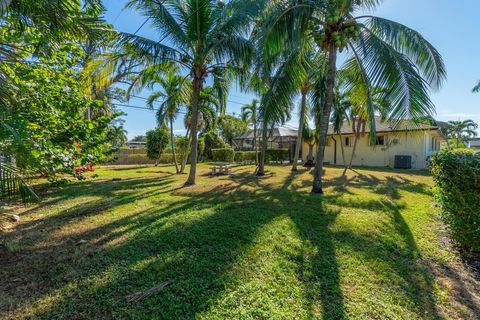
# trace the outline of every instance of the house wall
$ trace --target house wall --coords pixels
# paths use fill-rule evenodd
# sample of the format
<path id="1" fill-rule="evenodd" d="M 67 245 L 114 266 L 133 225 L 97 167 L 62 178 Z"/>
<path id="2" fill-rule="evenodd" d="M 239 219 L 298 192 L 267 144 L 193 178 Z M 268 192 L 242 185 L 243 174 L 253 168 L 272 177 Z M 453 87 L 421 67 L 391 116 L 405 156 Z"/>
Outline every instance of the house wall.
<path id="1" fill-rule="evenodd" d="M 378 133 L 377 136 L 384 136 L 384 145 L 380 145 L 374 146 L 370 145 L 368 134 L 362 135 L 359 139 L 353 160 L 353 166 L 390 167 L 394 167 L 394 161 L 395 155 L 408 155 L 412 157 L 412 169 L 427 169 L 427 157 L 439 150 L 444 139 L 435 131 L 416 131 L 414 132 L 400 132 Z M 325 150 L 325 157 L 324 161 L 332 164 L 343 165 L 342 155 L 339 136 L 333 136 L 337 140 L 336 161 L 334 155 L 335 143 L 330 135 L 328 144 Z M 346 162 L 349 163 L 353 149 L 354 135 L 342 135 L 344 146 Z M 347 137 L 351 142 L 350 146 L 345 146 Z M 304 152 L 302 157 L 305 162 L 308 152 Z M 303 150 L 308 150 L 308 144 L 303 144 Z M 316 154 L 316 146 L 314 149 L 314 157 Z"/>

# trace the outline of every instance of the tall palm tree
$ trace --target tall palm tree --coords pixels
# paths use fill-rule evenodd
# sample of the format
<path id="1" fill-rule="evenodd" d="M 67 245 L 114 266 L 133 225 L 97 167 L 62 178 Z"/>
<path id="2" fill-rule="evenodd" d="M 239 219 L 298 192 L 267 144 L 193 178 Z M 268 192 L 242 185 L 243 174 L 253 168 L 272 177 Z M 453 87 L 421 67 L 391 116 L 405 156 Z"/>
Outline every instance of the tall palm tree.
<path id="1" fill-rule="evenodd" d="M 301 144 L 303 132 L 303 127 L 305 124 L 308 111 L 308 100 L 311 95 L 318 86 L 315 82 L 321 81 L 323 74 L 322 68 L 325 64 L 325 55 L 320 51 L 317 53 L 311 43 L 306 43 L 301 54 L 301 62 L 298 67 L 303 69 L 303 77 L 299 85 L 300 100 L 299 115 L 299 124 L 297 141 L 298 142 L 295 147 L 294 158 L 292 167 L 292 171 L 297 171 Z"/>
<path id="2" fill-rule="evenodd" d="M 448 124 L 450 137 L 455 139 L 456 148 L 459 148 L 462 141 L 465 144 L 472 138 L 476 137 L 478 135 L 477 130 L 479 125 L 472 120 L 464 120 L 462 121 L 449 121 Z"/>
<path id="3" fill-rule="evenodd" d="M 255 99 L 253 99 L 251 103 L 246 105 L 242 106 L 241 112 L 242 116 L 242 120 L 248 123 L 253 125 L 253 140 L 252 145 L 253 149 L 255 152 L 255 163 L 258 164 L 258 152 L 257 139 L 258 119 L 259 115 L 258 114 L 258 109 L 259 101 Z"/>
<path id="4" fill-rule="evenodd" d="M 216 77 L 226 74 L 224 70 L 236 68 L 238 72 L 245 72 L 249 57 L 252 52 L 252 46 L 245 36 L 255 15 L 259 10 L 261 3 L 253 0 L 233 0 L 226 3 L 215 0 L 168 0 L 164 1 L 144 0 L 132 0 L 126 5 L 137 10 L 147 19 L 151 21 L 153 26 L 163 38 L 159 41 L 132 34 L 121 34 L 121 44 L 127 47 L 132 53 L 132 58 L 154 63 L 169 62 L 177 63 L 190 75 L 192 83 L 192 90 L 190 104 L 192 115 L 191 135 L 192 139 L 190 172 L 185 185 L 195 185 L 197 156 L 197 124 L 202 90 L 207 77 L 213 77 L 214 83 Z"/>
<path id="5" fill-rule="evenodd" d="M 216 128 L 217 116 L 216 112 L 221 104 L 221 103 L 215 93 L 215 89 L 211 87 L 204 87 L 200 95 L 200 102 L 198 112 L 198 117 L 196 122 L 196 126 L 197 132 L 206 131 Z M 184 118 L 184 124 L 186 129 L 186 133 L 185 137 L 189 142 L 185 155 L 183 158 L 180 170 L 180 173 L 184 173 L 184 170 L 186 166 L 188 155 L 191 150 L 192 131 L 193 121 L 193 112 L 191 108 L 188 108 Z"/>
<path id="6" fill-rule="evenodd" d="M 333 108 L 332 113 L 331 120 L 333 128 L 333 133 L 337 135 L 339 139 L 341 149 L 343 165 L 346 169 L 347 168 L 344 145 L 342 137 L 342 128 L 345 122 L 350 123 L 349 113 L 351 109 L 351 103 L 348 98 L 345 92 L 341 92 L 337 85 L 334 101 L 332 108 Z"/>
<path id="7" fill-rule="evenodd" d="M 356 12 L 374 10 L 382 1 L 378 0 L 343 0 L 298 2 L 298 0 L 291 0 L 286 2 L 282 2 L 282 6 L 274 6 L 263 25 L 262 40 L 264 55 L 268 56 L 279 42 L 286 41 L 290 43 L 289 47 L 297 47 L 304 37 L 311 37 L 328 56 L 328 63 L 325 98 L 318 130 L 320 134 L 312 192 L 323 194 L 322 174 L 324 154 L 330 115 L 334 99 L 338 53 L 346 50 L 347 56 L 346 68 L 353 67 L 360 70 L 368 89 L 375 87 L 386 88 L 389 93 L 388 98 L 393 108 L 389 116 L 395 125 L 403 118 L 408 116 L 413 118 L 433 113 L 434 107 L 429 97 L 429 88 L 438 89 L 446 77 L 446 72 L 441 56 L 433 46 L 416 31 L 396 22 L 370 15 L 355 16 Z M 370 115 L 370 140 L 375 138 L 374 110 L 369 96 L 367 105 Z M 307 25 L 309 32 L 304 32 L 301 26 Z"/>
<path id="8" fill-rule="evenodd" d="M 148 87 L 153 90 L 158 84 L 162 89 L 153 91 L 147 100 L 147 106 L 153 109 L 155 101 L 163 99 L 156 114 L 158 126 L 162 127 L 166 121 L 170 130 L 170 139 L 174 162 L 177 174 L 180 173 L 176 155 L 175 138 L 173 131 L 173 124 L 182 108 L 188 104 L 191 90 L 191 84 L 186 78 L 179 73 L 179 69 L 175 64 L 167 63 L 168 64 L 155 65 L 145 69 L 132 79 L 132 82 L 128 91 L 129 94 L 132 90 L 140 90 L 143 88 Z"/>

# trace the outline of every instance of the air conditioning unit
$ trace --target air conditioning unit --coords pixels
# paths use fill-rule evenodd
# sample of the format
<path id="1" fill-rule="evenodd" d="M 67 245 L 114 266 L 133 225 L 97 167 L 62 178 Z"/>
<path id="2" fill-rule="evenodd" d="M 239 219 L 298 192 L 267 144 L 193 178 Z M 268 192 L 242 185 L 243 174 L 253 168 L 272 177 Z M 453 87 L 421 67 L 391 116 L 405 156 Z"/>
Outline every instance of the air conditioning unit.
<path id="1" fill-rule="evenodd" d="M 399 169 L 411 169 L 412 167 L 412 157 L 407 155 L 395 155 L 394 168 Z"/>

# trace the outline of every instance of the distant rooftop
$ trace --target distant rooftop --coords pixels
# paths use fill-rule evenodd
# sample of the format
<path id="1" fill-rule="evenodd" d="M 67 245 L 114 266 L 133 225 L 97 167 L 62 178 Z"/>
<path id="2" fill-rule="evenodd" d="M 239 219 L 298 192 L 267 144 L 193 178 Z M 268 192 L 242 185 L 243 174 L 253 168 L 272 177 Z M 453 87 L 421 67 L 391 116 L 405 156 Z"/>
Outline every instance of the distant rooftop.
<path id="1" fill-rule="evenodd" d="M 375 117 L 375 125 L 377 133 L 394 132 L 410 131 L 425 130 L 436 130 L 446 125 L 446 123 L 438 121 L 436 126 L 425 124 L 417 124 L 408 119 L 402 120 L 394 126 L 394 124 L 388 121 L 382 121 L 380 117 Z M 280 137 L 297 137 L 298 133 L 298 130 L 290 128 L 280 127 L 273 129 L 273 138 Z M 344 123 L 341 129 L 341 134 L 353 134 L 352 125 L 351 123 L 344 122 Z M 250 131 L 234 139 L 240 140 L 245 139 L 253 139 L 253 130 Z M 328 134 L 330 135 L 334 134 L 333 125 L 329 125 Z M 370 128 L 367 121 L 365 131 L 366 133 L 370 132 Z M 261 136 L 261 130 L 258 130 L 257 134 L 257 138 Z"/>

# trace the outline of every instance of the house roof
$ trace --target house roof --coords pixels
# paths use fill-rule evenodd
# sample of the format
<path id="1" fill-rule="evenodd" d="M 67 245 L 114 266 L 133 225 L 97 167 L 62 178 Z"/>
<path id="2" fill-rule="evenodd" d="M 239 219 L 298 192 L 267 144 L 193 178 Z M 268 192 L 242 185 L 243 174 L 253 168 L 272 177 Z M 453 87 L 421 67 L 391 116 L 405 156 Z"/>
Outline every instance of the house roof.
<path id="1" fill-rule="evenodd" d="M 408 131 L 425 130 L 434 130 L 438 129 L 442 125 L 434 126 L 426 124 L 417 124 L 413 122 L 409 119 L 400 120 L 396 125 L 389 121 L 382 121 L 381 117 L 375 117 L 375 127 L 377 133 L 390 132 Z M 341 129 L 341 134 L 353 134 L 352 125 L 353 124 L 344 122 Z M 334 134 L 333 125 L 329 125 L 328 134 Z M 370 127 L 367 122 L 365 132 L 368 133 L 370 132 Z"/>
<path id="2" fill-rule="evenodd" d="M 375 117 L 375 125 L 377 133 L 394 132 L 414 131 L 423 130 L 437 130 L 446 125 L 446 123 L 438 121 L 436 126 L 425 124 L 415 124 L 409 119 L 401 120 L 394 128 L 394 124 L 388 121 L 384 121 L 379 117 Z M 297 137 L 298 133 L 298 130 L 284 127 L 280 127 L 278 128 L 274 128 L 273 133 L 273 138 L 280 137 Z M 342 126 L 341 131 L 342 135 L 346 135 L 353 134 L 352 125 L 351 123 L 347 123 L 345 122 Z M 250 131 L 234 139 L 235 140 L 249 139 L 253 139 L 253 130 Z M 333 125 L 329 124 L 328 134 L 330 135 L 334 134 Z M 370 133 L 370 129 L 368 123 L 367 124 L 365 130 L 366 133 Z M 257 130 L 257 137 L 261 137 L 261 130 Z"/>
<path id="3" fill-rule="evenodd" d="M 474 138 L 469 141 L 469 145 L 471 149 L 473 147 L 476 148 L 480 148 L 480 138 Z"/>
<path id="4" fill-rule="evenodd" d="M 297 137 L 298 134 L 297 130 L 283 127 L 273 128 L 273 138 L 282 137 Z M 254 133 L 253 135 L 253 130 L 251 130 L 246 133 L 240 136 L 235 138 L 235 140 L 252 139 L 253 139 Z M 261 137 L 261 130 L 257 130 L 257 137 Z"/>

